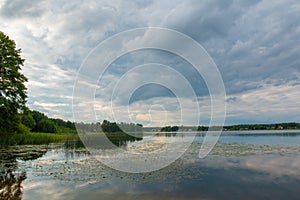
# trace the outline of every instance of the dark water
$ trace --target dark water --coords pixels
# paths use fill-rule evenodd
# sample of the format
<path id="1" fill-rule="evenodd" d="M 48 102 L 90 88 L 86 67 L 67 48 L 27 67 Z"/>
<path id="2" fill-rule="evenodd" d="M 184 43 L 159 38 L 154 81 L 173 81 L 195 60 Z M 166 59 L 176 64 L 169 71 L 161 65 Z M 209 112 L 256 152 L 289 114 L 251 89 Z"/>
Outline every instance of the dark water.
<path id="1" fill-rule="evenodd" d="M 197 155 L 203 137 L 197 137 L 185 155 L 167 167 L 155 172 L 140 174 L 132 174 L 116 171 L 101 164 L 96 160 L 83 148 L 71 143 L 46 146 L 32 146 L 10 147 L 1 148 L 1 156 L 0 199 L 115 199 L 251 199 L 299 199 L 300 195 L 300 132 L 281 132 L 276 134 L 255 132 L 241 133 L 236 132 L 224 134 L 208 157 L 200 160 Z M 185 141 L 185 137 L 175 138 L 179 143 Z M 163 140 L 168 141 L 170 136 L 159 136 Z M 140 141 L 128 141 L 128 146 Z"/>

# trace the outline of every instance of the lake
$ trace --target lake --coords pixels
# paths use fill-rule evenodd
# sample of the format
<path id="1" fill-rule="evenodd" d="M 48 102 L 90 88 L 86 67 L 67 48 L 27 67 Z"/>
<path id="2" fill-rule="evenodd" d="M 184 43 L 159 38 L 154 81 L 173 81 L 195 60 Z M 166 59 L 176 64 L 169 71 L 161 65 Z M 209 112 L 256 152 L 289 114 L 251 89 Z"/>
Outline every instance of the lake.
<path id="1" fill-rule="evenodd" d="M 234 132 L 223 132 L 217 144 L 207 157 L 203 159 L 198 158 L 199 150 L 203 140 L 203 134 L 198 134 L 189 149 L 177 160 L 170 165 L 157 171 L 138 174 L 127 173 L 114 170 L 98 162 L 87 150 L 76 143 L 70 142 L 62 144 L 57 144 L 33 146 L 18 146 L 0 147 L 1 160 L 0 169 L 0 199 L 83 199 L 87 200 L 100 199 L 193 199 L 299 199 L 300 193 L 300 131 L 238 131 Z M 138 148 L 141 143 L 152 143 L 151 138 L 158 138 L 163 143 L 172 140 L 179 144 L 185 142 L 187 138 L 192 136 L 186 133 L 171 134 L 167 133 L 156 136 L 146 136 L 143 140 L 123 142 L 121 148 Z M 171 149 L 163 149 L 167 151 Z"/>

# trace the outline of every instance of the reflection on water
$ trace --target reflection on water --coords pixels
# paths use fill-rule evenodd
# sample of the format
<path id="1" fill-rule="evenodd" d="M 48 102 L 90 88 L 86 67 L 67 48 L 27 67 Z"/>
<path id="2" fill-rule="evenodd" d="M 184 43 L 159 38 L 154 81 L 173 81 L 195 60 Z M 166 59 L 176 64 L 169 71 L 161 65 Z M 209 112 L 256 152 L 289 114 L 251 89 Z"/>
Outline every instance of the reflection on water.
<path id="1" fill-rule="evenodd" d="M 235 157 L 231 158 L 215 156 L 211 156 L 203 160 L 194 160 L 182 158 L 166 168 L 155 172 L 143 174 L 128 174 L 114 171 L 114 170 L 100 166 L 92 160 L 84 165 L 72 165 L 79 168 L 80 175 L 75 178 L 67 180 L 75 174 L 69 173 L 68 175 L 54 176 L 54 179 L 38 179 L 33 183 L 28 182 L 25 188 L 25 199 L 32 199 L 39 198 L 44 194 L 50 193 L 55 195 L 53 199 L 100 199 L 137 199 L 298 199 L 300 179 L 299 172 L 299 157 L 289 157 L 265 156 Z M 65 186 L 61 184 L 66 180 Z"/>
<path id="2" fill-rule="evenodd" d="M 143 139 L 143 133 L 141 132 L 135 132 L 133 133 L 128 134 L 126 133 L 105 133 L 105 135 L 115 147 L 120 147 L 125 146 L 130 142 L 139 141 Z"/>
<path id="3" fill-rule="evenodd" d="M 46 151 L 45 149 L 39 149 L 32 146 L 14 146 L 16 147 L 10 146 L 12 147 L 0 147 L 0 199 L 5 199 L 20 200 L 22 199 L 22 183 L 26 178 L 26 170 L 19 170 L 17 162 L 17 158 L 26 161 L 36 159 L 42 156 Z"/>
<path id="4" fill-rule="evenodd" d="M 155 136 L 169 137 L 173 137 L 177 136 L 177 133 L 179 136 L 178 132 L 158 132 L 160 133 L 156 133 Z"/>
<path id="5" fill-rule="evenodd" d="M 221 137 L 220 137 L 218 142 L 221 143 L 241 143 L 259 145 L 287 145 L 300 146 L 300 131 L 298 130 L 286 130 L 282 131 L 280 130 L 271 131 L 267 130 L 265 131 L 227 131 L 223 132 Z M 196 137 L 194 142 L 200 142 L 200 144 L 203 140 L 203 137 Z M 199 133 L 199 136 L 203 136 L 206 134 L 202 132 L 203 133 Z"/>
<path id="6" fill-rule="evenodd" d="M 22 183 L 26 178 L 26 172 L 24 171 L 20 173 L 14 173 L 14 172 L 10 170 L 6 170 L 6 171 L 1 172 L 0 181 L 0 199 L 8 199 L 21 200 L 22 198 Z"/>
<path id="7" fill-rule="evenodd" d="M 50 199 L 74 199 L 164 199 L 299 199 L 300 191 L 300 145 L 293 145 L 295 140 L 299 141 L 300 136 L 295 135 L 289 136 L 266 135 L 262 136 L 223 136 L 209 156 L 204 159 L 199 159 L 197 155 L 203 138 L 198 137 L 188 150 L 185 155 L 169 166 L 158 171 L 142 174 L 130 174 L 116 171 L 101 164 L 89 154 L 80 142 L 68 142 L 59 145 L 44 147 L 19 147 L 11 150 L 1 149 L 1 160 L 0 199 Z M 139 141 L 127 141 L 126 148 L 136 148 L 136 151 L 152 151 L 154 145 L 147 143 L 159 140 L 160 144 L 173 140 L 177 146 L 186 141 L 184 136 L 178 133 L 180 135 L 161 135 L 155 139 L 151 140 L 147 138 Z M 158 151 L 173 151 L 172 147 L 166 150 L 164 145 L 158 147 Z M 248 138 L 251 142 L 244 142 L 244 138 Z M 233 137 L 228 139 L 225 137 Z"/>
<path id="8" fill-rule="evenodd" d="M 81 140 L 78 145 L 81 146 L 85 146 L 90 148 L 101 149 L 116 149 L 120 147 L 124 148 L 125 147 L 126 147 L 128 143 L 143 140 L 142 133 L 137 132 L 128 134 L 126 133 L 121 132 L 115 133 L 108 133 L 101 132 L 97 133 L 85 134 L 80 134 L 80 138 Z"/>

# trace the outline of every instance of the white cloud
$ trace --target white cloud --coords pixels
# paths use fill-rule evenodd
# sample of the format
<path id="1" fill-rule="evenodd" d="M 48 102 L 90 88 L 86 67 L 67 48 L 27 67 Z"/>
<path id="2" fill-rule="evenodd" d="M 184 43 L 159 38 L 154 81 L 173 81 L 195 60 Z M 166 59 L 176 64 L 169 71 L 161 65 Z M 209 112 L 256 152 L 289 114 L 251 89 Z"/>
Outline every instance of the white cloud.
<path id="1" fill-rule="evenodd" d="M 275 86 L 271 84 L 264 84 L 261 88 L 238 94 L 233 96 L 236 100 L 227 102 L 227 123 L 236 123 L 237 119 L 241 123 L 244 121 L 249 121 L 254 122 L 258 121 L 265 122 L 292 121 L 298 121 L 298 116 L 300 91 L 300 85 L 295 85 L 291 84 L 281 85 Z"/>
<path id="2" fill-rule="evenodd" d="M 267 1 L 267 0 L 247 2 L 243 1 L 215 1 L 205 0 L 200 2 L 195 0 L 181 1 L 129 1 L 98 1 L 90 0 L 84 1 L 76 0 L 71 2 L 53 0 L 29 2 L 8 0 L 0 3 L 0 29 L 16 41 L 18 48 L 22 48 L 22 55 L 26 60 L 23 72 L 30 79 L 27 84 L 29 99 L 28 104 L 30 108 L 47 110 L 48 115 L 71 119 L 71 96 L 76 73 L 87 54 L 99 43 L 111 35 L 127 29 L 148 26 L 158 26 L 173 28 L 186 34 L 201 43 L 212 56 L 220 69 L 229 98 L 233 98 L 228 104 L 228 123 L 282 121 L 297 121 L 299 99 L 300 65 L 299 45 L 300 41 L 300 5 L 299 1 L 289 0 Z M 200 102 L 204 111 L 204 118 L 209 109 L 210 103 L 204 95 L 204 100 Z M 153 116 L 157 117 L 157 122 L 163 119 L 163 111 L 156 111 L 152 110 Z M 152 97 L 144 106 L 164 104 Z M 149 113 L 134 113 L 135 117 L 145 121 Z M 190 77 L 193 73 L 178 65 L 182 73 Z M 101 88 L 100 97 L 106 98 L 108 88 Z M 117 81 L 120 75 L 115 73 L 105 77 Z M 87 90 L 96 88 L 96 84 L 90 80 Z M 33 102 L 43 102 L 49 105 L 38 105 Z M 145 58 L 144 62 L 153 59 L 149 53 L 149 58 Z M 129 43 L 142 43 L 141 39 Z M 59 104 L 66 104 L 70 106 L 62 108 Z M 174 86 L 180 85 L 177 81 L 173 81 Z M 89 72 L 88 76 L 94 76 L 93 72 Z M 118 49 L 119 43 L 113 46 Z M 101 109 L 105 109 L 106 105 L 102 105 Z M 125 72 L 119 69 L 118 73 Z M 177 115 L 172 116 L 177 120 Z M 109 103 L 103 100 L 103 104 Z"/>

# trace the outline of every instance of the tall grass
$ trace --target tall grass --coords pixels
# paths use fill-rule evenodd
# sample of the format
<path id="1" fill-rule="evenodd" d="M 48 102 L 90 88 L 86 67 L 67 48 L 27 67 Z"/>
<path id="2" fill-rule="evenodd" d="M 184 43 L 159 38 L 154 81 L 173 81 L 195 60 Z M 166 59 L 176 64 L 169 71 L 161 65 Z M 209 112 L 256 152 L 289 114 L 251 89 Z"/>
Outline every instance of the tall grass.
<path id="1" fill-rule="evenodd" d="M 5 145 L 34 145 L 45 144 L 61 142 L 68 140 L 72 140 L 77 139 L 79 138 L 77 134 L 61 134 L 43 133 L 26 133 L 22 134 L 18 134 L 4 135 L 0 135 L 0 144 Z"/>

